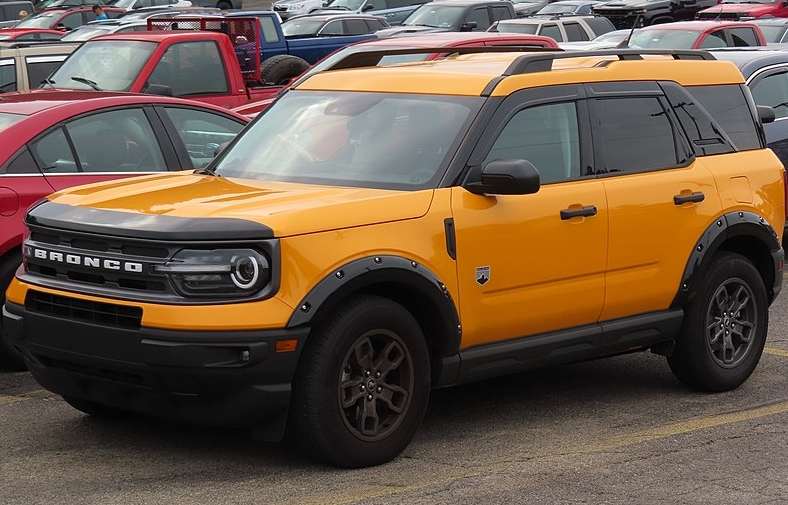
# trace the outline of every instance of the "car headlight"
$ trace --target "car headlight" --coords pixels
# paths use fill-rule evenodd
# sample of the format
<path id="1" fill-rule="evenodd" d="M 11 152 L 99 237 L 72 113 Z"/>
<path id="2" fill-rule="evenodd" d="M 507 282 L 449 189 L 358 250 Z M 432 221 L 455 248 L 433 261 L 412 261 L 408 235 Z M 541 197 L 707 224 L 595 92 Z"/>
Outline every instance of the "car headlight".
<path id="1" fill-rule="evenodd" d="M 185 249 L 178 252 L 166 264 L 153 267 L 157 272 L 165 274 L 173 284 L 177 292 L 185 297 L 239 297 L 253 295 L 268 285 L 271 279 L 270 261 L 265 255 L 253 249 L 223 249 L 203 250 Z"/>

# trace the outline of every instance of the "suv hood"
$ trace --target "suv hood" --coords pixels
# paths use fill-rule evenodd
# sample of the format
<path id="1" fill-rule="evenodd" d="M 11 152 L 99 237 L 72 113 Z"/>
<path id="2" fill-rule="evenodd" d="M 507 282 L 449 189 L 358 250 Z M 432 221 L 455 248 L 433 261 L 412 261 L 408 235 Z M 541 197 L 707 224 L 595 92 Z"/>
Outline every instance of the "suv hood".
<path id="1" fill-rule="evenodd" d="M 65 190 L 50 196 L 49 200 L 59 204 L 93 208 L 124 213 L 160 215 L 188 218 L 232 218 L 258 222 L 272 229 L 276 237 L 282 237 L 417 218 L 427 213 L 432 200 L 433 190 L 405 191 L 327 186 L 235 179 L 195 175 L 187 173 L 148 176 L 87 185 Z"/>
<path id="2" fill-rule="evenodd" d="M 648 8 L 662 4 L 669 4 L 671 0 L 633 0 L 629 1 L 616 1 L 595 5 L 592 9 L 598 10 L 617 9 L 626 10 L 633 9 Z"/>
<path id="3" fill-rule="evenodd" d="M 743 15 L 753 15 L 769 13 L 775 10 L 774 4 L 732 3 L 722 3 L 699 12 L 699 14 L 703 14 L 707 19 L 711 14 L 722 13 L 739 13 Z"/>

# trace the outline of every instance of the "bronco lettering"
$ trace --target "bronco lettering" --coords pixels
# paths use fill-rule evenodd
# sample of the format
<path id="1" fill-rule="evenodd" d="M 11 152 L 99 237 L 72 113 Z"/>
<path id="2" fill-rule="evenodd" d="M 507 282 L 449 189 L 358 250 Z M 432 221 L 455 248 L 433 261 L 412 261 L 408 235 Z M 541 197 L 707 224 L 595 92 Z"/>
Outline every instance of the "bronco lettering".
<path id="1" fill-rule="evenodd" d="M 141 273 L 143 272 L 143 264 L 138 262 L 128 262 L 117 260 L 107 259 L 96 257 L 84 256 L 73 254 L 67 254 L 60 252 L 36 248 L 31 248 L 31 252 L 30 256 L 40 259 L 72 265 L 77 265 L 92 268 L 102 268 L 108 270 Z"/>

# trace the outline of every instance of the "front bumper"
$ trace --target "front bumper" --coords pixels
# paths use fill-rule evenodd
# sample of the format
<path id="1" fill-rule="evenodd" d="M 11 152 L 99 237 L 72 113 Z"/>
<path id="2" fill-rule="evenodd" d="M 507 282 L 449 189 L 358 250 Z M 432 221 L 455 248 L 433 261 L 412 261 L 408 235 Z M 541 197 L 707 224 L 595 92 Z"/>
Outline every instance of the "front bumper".
<path id="1" fill-rule="evenodd" d="M 230 427 L 255 427 L 260 439 L 277 440 L 283 436 L 292 383 L 301 349 L 309 328 L 229 332 L 179 331 L 149 328 L 129 329 L 102 323 L 92 323 L 62 316 L 38 313 L 23 305 L 7 302 L 3 309 L 4 327 L 10 343 L 18 348 L 25 357 L 30 372 L 43 387 L 57 394 L 131 411 L 203 424 Z M 293 339 L 299 342 L 295 351 L 276 353 L 276 341 Z"/>

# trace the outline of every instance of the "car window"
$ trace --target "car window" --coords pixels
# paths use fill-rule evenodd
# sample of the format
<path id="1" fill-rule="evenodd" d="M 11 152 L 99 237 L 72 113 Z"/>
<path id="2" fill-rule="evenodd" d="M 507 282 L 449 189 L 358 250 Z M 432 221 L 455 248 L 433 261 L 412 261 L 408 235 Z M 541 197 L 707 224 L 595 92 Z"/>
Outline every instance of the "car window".
<path id="1" fill-rule="evenodd" d="M 16 66 L 13 58 L 8 58 L 4 59 L 0 59 L 0 92 L 14 91 L 17 89 L 16 76 Z"/>
<path id="2" fill-rule="evenodd" d="M 26 62 L 28 73 L 28 87 L 31 89 L 38 88 L 47 77 L 59 67 L 62 62 L 66 57 L 66 55 L 60 56 L 34 56 L 26 57 Z"/>
<path id="3" fill-rule="evenodd" d="M 566 35 L 568 41 L 585 41 L 590 40 L 586 32 L 579 23 L 573 22 L 569 22 L 564 24 L 564 28 Z"/>
<path id="4" fill-rule="evenodd" d="M 563 42 L 563 36 L 557 24 L 551 23 L 549 24 L 542 25 L 540 30 L 539 35 L 550 37 L 559 42 Z"/>
<path id="5" fill-rule="evenodd" d="M 274 20 L 270 17 L 258 17 L 263 34 L 264 42 L 271 44 L 279 43 L 279 37 Z"/>
<path id="6" fill-rule="evenodd" d="M 654 97 L 635 97 L 631 98 L 600 99 L 594 101 L 598 116 L 599 127 L 595 136 L 603 147 L 606 172 L 627 172 L 643 170 L 675 167 L 685 160 L 679 158 L 674 133 L 667 115 L 658 98 Z"/>
<path id="7" fill-rule="evenodd" d="M 359 35 L 369 33 L 369 29 L 367 25 L 363 19 L 346 19 L 345 22 L 345 34 L 350 35 Z"/>
<path id="8" fill-rule="evenodd" d="M 704 49 L 708 48 L 725 47 L 728 45 L 724 34 L 724 30 L 718 30 L 708 34 L 701 43 L 700 48 Z"/>
<path id="9" fill-rule="evenodd" d="M 755 46 L 759 45 L 758 37 L 753 29 L 748 27 L 742 27 L 738 28 L 732 28 L 728 30 L 734 47 L 738 47 Z"/>
<path id="10" fill-rule="evenodd" d="M 788 117 L 788 73 L 782 72 L 767 76 L 761 79 L 755 84 L 750 86 L 751 91 L 756 104 L 769 106 L 773 108 L 776 118 L 781 118 Z"/>
<path id="11" fill-rule="evenodd" d="M 519 112 L 508 122 L 484 160 L 484 164 L 499 159 L 523 159 L 532 163 L 539 172 L 541 183 L 549 183 L 581 176 L 578 122 L 575 102 L 568 102 L 530 107 Z"/>
<path id="12" fill-rule="evenodd" d="M 498 21 L 502 19 L 508 19 L 512 17 L 508 8 L 503 6 L 492 6 L 492 13 L 493 21 Z"/>
<path id="13" fill-rule="evenodd" d="M 687 89 L 703 106 L 728 134 L 737 150 L 759 149 L 761 145 L 755 129 L 751 127 L 754 119 L 747 103 L 743 88 L 737 85 L 717 85 L 715 86 L 702 86 L 688 87 Z"/>
<path id="14" fill-rule="evenodd" d="M 486 7 L 478 7 L 480 8 L 475 8 L 469 12 L 466 18 L 465 23 L 470 23 L 474 22 L 478 25 L 473 29 L 475 30 L 482 31 L 488 29 L 490 25 L 489 15 Z"/>
<path id="15" fill-rule="evenodd" d="M 188 152 L 194 168 L 204 167 L 213 159 L 218 148 L 223 144 L 230 141 L 242 130 L 245 125 L 237 121 L 218 114 L 194 109 L 175 107 L 162 108 L 172 122 L 180 138 Z"/>
<path id="16" fill-rule="evenodd" d="M 0 173 L 15 174 L 40 174 L 37 165 L 30 152 L 27 148 L 25 148 L 16 156 L 2 169 L 0 169 Z"/>
<path id="17" fill-rule="evenodd" d="M 372 33 L 376 31 L 387 27 L 386 26 L 385 24 L 379 20 L 373 19 L 367 19 L 369 20 L 365 20 L 367 25 L 368 32 L 366 33 Z"/>
<path id="18" fill-rule="evenodd" d="M 71 173 L 79 171 L 76 160 L 67 139 L 63 128 L 61 127 L 49 133 L 32 144 L 32 150 L 41 168 L 44 173 Z"/>
<path id="19" fill-rule="evenodd" d="M 319 31 L 319 35 L 340 35 L 344 34 L 344 29 L 342 20 L 336 20 L 328 23 Z"/>
<path id="20" fill-rule="evenodd" d="M 71 13 L 63 17 L 59 22 L 64 24 L 67 29 L 73 29 L 86 23 L 85 22 L 82 16 L 83 12 L 74 12 L 76 13 Z M 87 21 L 91 21 L 95 19 L 95 14 L 90 11 Z"/>
<path id="21" fill-rule="evenodd" d="M 229 89 L 222 59 L 218 47 L 214 41 L 195 41 L 174 44 L 168 48 L 154 69 L 149 79 L 149 84 L 159 84 L 171 86 L 173 96 L 179 97 L 203 94 L 213 94 L 226 93 Z"/>

